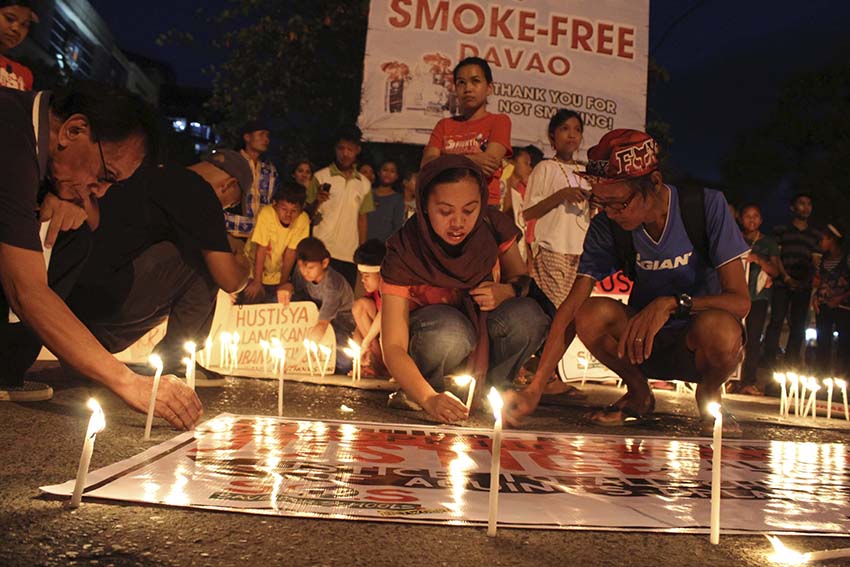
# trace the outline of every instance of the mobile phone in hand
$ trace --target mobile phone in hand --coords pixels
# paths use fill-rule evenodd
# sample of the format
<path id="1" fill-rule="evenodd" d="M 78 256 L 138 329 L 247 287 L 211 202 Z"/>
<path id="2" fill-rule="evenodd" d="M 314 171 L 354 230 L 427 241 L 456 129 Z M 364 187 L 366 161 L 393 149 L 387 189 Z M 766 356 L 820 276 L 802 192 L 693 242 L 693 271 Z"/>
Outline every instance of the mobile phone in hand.
<path id="1" fill-rule="evenodd" d="M 327 183 L 323 183 L 321 186 L 321 190 L 325 192 L 330 193 L 331 189 L 331 184 Z"/>

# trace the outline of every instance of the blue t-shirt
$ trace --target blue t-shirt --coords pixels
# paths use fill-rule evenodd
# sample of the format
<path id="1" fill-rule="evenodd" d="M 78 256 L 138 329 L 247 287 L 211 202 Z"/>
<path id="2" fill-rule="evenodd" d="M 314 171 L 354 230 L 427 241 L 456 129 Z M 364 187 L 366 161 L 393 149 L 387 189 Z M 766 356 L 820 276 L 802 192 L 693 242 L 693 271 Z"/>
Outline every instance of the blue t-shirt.
<path id="1" fill-rule="evenodd" d="M 716 269 L 748 252 L 749 248 L 729 211 L 725 198 L 721 192 L 705 188 L 706 232 L 711 263 L 706 262 L 695 250 L 688 237 L 680 212 L 677 189 L 669 184 L 670 193 L 667 222 L 659 241 L 655 242 L 642 227 L 631 232 L 636 254 L 636 281 L 629 299 L 629 305 L 639 311 L 657 297 L 670 296 L 686 293 L 694 297 L 719 294 L 722 290 Z M 605 213 L 600 213 L 592 220 L 585 239 L 577 274 L 589 276 L 599 281 L 621 269 L 613 237 Z"/>

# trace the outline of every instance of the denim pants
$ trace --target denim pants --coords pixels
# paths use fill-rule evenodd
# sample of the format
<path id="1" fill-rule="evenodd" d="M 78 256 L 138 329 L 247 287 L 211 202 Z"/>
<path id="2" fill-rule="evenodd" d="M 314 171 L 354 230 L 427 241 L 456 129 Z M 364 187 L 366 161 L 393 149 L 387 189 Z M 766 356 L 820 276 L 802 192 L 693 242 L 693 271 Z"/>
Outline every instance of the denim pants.
<path id="1" fill-rule="evenodd" d="M 800 361 L 805 331 L 805 327 L 811 293 L 811 288 L 801 288 L 793 290 L 783 284 L 777 284 L 772 287 L 771 310 L 770 319 L 765 332 L 764 349 L 764 356 L 768 364 L 774 364 L 779 350 L 779 341 L 783 323 L 787 314 L 789 325 L 789 335 L 785 351 L 785 364 L 798 364 Z"/>
<path id="2" fill-rule="evenodd" d="M 816 317 L 817 333 L 817 370 L 824 375 L 831 375 L 835 374 L 845 376 L 850 370 L 850 310 L 829 307 L 822 304 Z M 833 337 L 833 331 L 838 331 L 838 342 L 834 366 L 832 357 Z"/>
<path id="3" fill-rule="evenodd" d="M 472 322 L 457 308 L 445 305 L 430 305 L 410 312 L 410 327 L 409 353 L 424 377 L 435 390 L 444 391 L 444 377 L 461 369 L 476 343 L 476 336 Z M 526 297 L 509 299 L 487 315 L 487 327 L 490 343 L 488 382 L 498 387 L 506 387 L 518 373 L 521 366 L 540 346 L 545 338 L 550 321 L 548 317 L 534 300 Z"/>

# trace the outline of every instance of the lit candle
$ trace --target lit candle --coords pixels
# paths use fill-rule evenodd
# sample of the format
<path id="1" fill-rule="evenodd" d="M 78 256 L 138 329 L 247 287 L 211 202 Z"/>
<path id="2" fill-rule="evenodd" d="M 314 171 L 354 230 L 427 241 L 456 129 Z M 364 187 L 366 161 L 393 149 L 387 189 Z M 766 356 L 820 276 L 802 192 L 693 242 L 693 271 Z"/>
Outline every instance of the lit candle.
<path id="1" fill-rule="evenodd" d="M 144 440 L 150 440 L 151 429 L 154 413 L 157 392 L 163 368 L 163 363 L 161 358 L 155 354 L 151 354 L 149 357 L 149 364 L 155 368 L 155 374 L 153 382 L 147 416 L 144 436 Z"/>
<path id="2" fill-rule="evenodd" d="M 805 417 L 806 404 L 807 400 L 807 393 L 808 377 L 804 376 L 799 376 L 798 382 L 799 388 L 799 393 L 797 397 L 799 400 L 799 405 L 795 408 L 797 416 L 801 416 Z"/>
<path id="3" fill-rule="evenodd" d="M 804 411 L 803 415 L 804 417 L 808 414 L 809 407 L 811 410 L 811 414 L 812 418 L 816 418 L 816 397 L 817 393 L 820 389 L 820 385 L 819 385 L 814 377 L 810 377 L 807 383 L 807 388 L 811 393 L 809 402 Z"/>
<path id="4" fill-rule="evenodd" d="M 181 363 L 185 366 L 186 370 L 185 369 L 185 374 L 187 381 L 187 386 L 190 380 L 191 368 L 191 359 L 188 357 L 184 357 L 181 359 Z"/>
<path id="5" fill-rule="evenodd" d="M 263 374 L 265 377 L 268 373 L 268 359 L 270 346 L 269 342 L 264 339 L 260 339 L 260 345 L 262 350 L 263 362 Z"/>
<path id="6" fill-rule="evenodd" d="M 238 367 L 238 347 L 240 339 L 240 336 L 238 332 L 234 332 L 232 337 L 233 339 L 231 345 L 230 372 L 233 373 Z"/>
<path id="7" fill-rule="evenodd" d="M 208 336 L 205 342 L 204 355 L 205 366 L 209 367 L 211 360 L 211 352 L 213 343 L 212 338 Z"/>
<path id="8" fill-rule="evenodd" d="M 777 536 L 766 535 L 775 552 L 767 558 L 777 563 L 788 565 L 799 565 L 815 561 L 822 561 L 840 558 L 850 557 L 850 548 L 845 548 L 815 552 L 801 553 L 788 548 L 784 544 Z"/>
<path id="9" fill-rule="evenodd" d="M 320 360 L 318 354 L 318 344 L 314 341 L 310 341 L 310 352 L 312 357 L 315 362 L 316 372 L 320 373 Z"/>
<path id="10" fill-rule="evenodd" d="M 92 412 L 88 425 L 78 469 L 75 485 L 69 505 L 70 508 L 76 508 L 80 505 L 82 493 L 85 487 L 86 481 L 97 433 L 103 430 L 105 426 L 105 417 L 103 412 L 97 401 L 92 398 L 88 401 L 87 405 Z"/>
<path id="11" fill-rule="evenodd" d="M 467 410 L 471 410 L 471 403 L 472 403 L 476 386 L 476 379 L 470 375 L 467 374 L 463 375 L 459 375 L 454 377 L 454 382 L 461 387 L 469 385 L 466 403 Z"/>
<path id="12" fill-rule="evenodd" d="M 723 420 L 720 403 L 712 402 L 708 406 L 708 411 L 715 419 L 713 434 L 713 446 L 711 490 L 710 535 L 710 544 L 719 544 L 720 526 L 721 476 L 722 428 Z"/>
<path id="13" fill-rule="evenodd" d="M 847 385 L 846 381 L 842 379 L 835 379 L 834 384 L 840 389 L 842 393 L 844 413 L 846 421 L 850 421 L 850 414 L 848 411 Z"/>
<path id="14" fill-rule="evenodd" d="M 584 386 L 586 379 L 587 372 L 589 367 L 589 361 L 587 357 L 583 354 L 579 354 L 577 357 L 577 361 L 579 365 L 583 368 L 582 381 L 582 386 Z"/>
<path id="15" fill-rule="evenodd" d="M 350 357 L 352 360 L 352 369 L 351 373 L 352 377 L 352 382 L 356 381 L 356 372 L 355 351 L 348 347 L 343 347 L 342 351 L 345 355 Z"/>
<path id="16" fill-rule="evenodd" d="M 314 373 L 311 355 L 310 341 L 308 339 L 304 339 L 303 344 L 309 367 L 310 376 L 313 376 Z"/>
<path id="17" fill-rule="evenodd" d="M 827 399 L 828 397 L 826 412 L 826 418 L 831 420 L 831 414 L 833 394 L 833 378 L 827 378 L 822 381 L 827 388 Z"/>
<path id="18" fill-rule="evenodd" d="M 774 372 L 773 377 L 775 381 L 779 383 L 781 388 L 780 393 L 780 411 L 779 409 L 780 416 L 784 416 L 786 414 L 787 404 L 786 377 L 784 373 Z"/>
<path id="19" fill-rule="evenodd" d="M 321 351 L 325 358 L 322 366 L 321 375 L 323 378 L 327 374 L 330 357 L 332 352 L 330 348 L 325 345 L 319 345 L 318 348 Z"/>
<path id="20" fill-rule="evenodd" d="M 790 381 L 790 388 L 788 394 L 790 399 L 792 396 L 794 400 L 794 413 L 799 416 L 800 409 L 799 408 L 799 379 L 797 374 L 793 372 L 789 372 L 787 376 Z M 786 415 L 790 412 L 790 408 L 786 407 Z"/>
<path id="21" fill-rule="evenodd" d="M 188 385 L 195 391 L 195 375 L 196 353 L 196 345 L 193 341 L 189 341 L 184 344 L 184 348 L 190 355 L 190 363 L 187 367 L 187 372 L 186 376 Z"/>
<path id="22" fill-rule="evenodd" d="M 277 359 L 278 378 L 279 382 L 278 387 L 278 416 L 282 416 L 283 410 L 283 390 L 284 384 L 285 362 L 285 350 L 281 347 L 276 347 L 275 352 Z"/>
<path id="23" fill-rule="evenodd" d="M 492 444 L 491 468 L 490 477 L 489 500 L 488 527 L 487 534 L 490 538 L 496 536 L 498 510 L 498 501 L 500 482 L 500 457 L 502 425 L 502 413 L 503 401 L 500 394 L 495 388 L 491 388 L 488 397 L 490 403 L 492 408 L 495 421 Z"/>
<path id="24" fill-rule="evenodd" d="M 219 337 L 220 343 L 220 351 L 219 366 L 222 368 L 227 368 L 227 359 L 229 356 L 229 347 L 232 337 L 229 332 L 222 332 Z"/>
<path id="25" fill-rule="evenodd" d="M 351 338 L 348 339 L 348 344 L 354 353 L 353 359 L 353 363 L 352 374 L 355 381 L 360 381 L 362 377 L 361 368 L 361 349 L 359 344 Z"/>

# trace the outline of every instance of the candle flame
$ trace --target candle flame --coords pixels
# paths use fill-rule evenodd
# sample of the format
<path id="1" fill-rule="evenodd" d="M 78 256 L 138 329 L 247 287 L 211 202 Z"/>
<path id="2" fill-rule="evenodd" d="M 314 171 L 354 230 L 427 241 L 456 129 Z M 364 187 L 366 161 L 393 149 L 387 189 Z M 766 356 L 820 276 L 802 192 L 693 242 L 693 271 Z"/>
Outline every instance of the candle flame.
<path id="1" fill-rule="evenodd" d="M 349 347 L 356 351 L 360 351 L 360 345 L 356 344 L 358 343 L 352 339 L 354 338 L 349 338 L 347 343 Z"/>
<path id="2" fill-rule="evenodd" d="M 189 341 L 184 344 L 184 349 L 191 354 L 193 354 L 196 350 L 196 345 L 193 341 Z"/>
<path id="3" fill-rule="evenodd" d="M 721 407 L 719 403 L 715 402 L 710 402 L 707 407 L 708 412 L 716 419 L 720 419 L 721 415 Z"/>
<path id="4" fill-rule="evenodd" d="M 155 368 L 158 372 L 162 372 L 163 368 L 163 362 L 160 356 L 156 354 L 151 354 L 148 358 L 149 364 Z"/>
<path id="5" fill-rule="evenodd" d="M 331 352 L 331 349 L 325 345 L 319 345 L 318 347 L 324 356 L 329 356 Z"/>
<path id="6" fill-rule="evenodd" d="M 267 350 L 269 348 L 270 344 L 269 342 L 264 339 L 261 339 L 259 342 L 261 347 L 263 350 Z"/>
<path id="7" fill-rule="evenodd" d="M 768 556 L 768 559 L 774 562 L 789 565 L 799 565 L 807 563 L 808 559 L 806 555 L 790 549 L 786 547 L 782 541 L 777 536 L 765 535 L 768 539 L 773 547 L 774 553 Z"/>
<path id="8" fill-rule="evenodd" d="M 271 340 L 271 344 L 274 346 L 278 346 L 278 347 L 282 346 L 282 344 L 279 338 L 273 337 Z"/>
<path id="9" fill-rule="evenodd" d="M 211 337 L 207 337 L 207 338 L 205 341 L 205 347 L 208 349 L 212 347 L 212 344 L 213 342 Z"/>
<path id="10" fill-rule="evenodd" d="M 188 367 L 191 363 L 191 359 L 187 357 L 183 357 L 180 362 Z"/>
<path id="11" fill-rule="evenodd" d="M 106 424 L 105 420 L 105 416 L 100 405 L 94 398 L 90 398 L 87 403 L 87 407 L 93 412 L 87 430 L 87 437 L 91 437 L 104 429 Z"/>
<path id="12" fill-rule="evenodd" d="M 222 332 L 220 335 L 220 341 L 225 344 L 227 344 L 231 342 L 232 338 L 231 334 L 227 332 Z"/>
<path id="13" fill-rule="evenodd" d="M 346 347 L 345 346 L 342 350 L 345 355 L 350 357 L 354 359 L 356 355 L 354 350 L 350 348 Z"/>
<path id="14" fill-rule="evenodd" d="M 577 361 L 580 366 L 586 370 L 589 366 L 589 362 L 587 358 L 583 355 L 578 355 L 577 357 Z"/>
<path id="15" fill-rule="evenodd" d="M 310 349 L 313 354 L 314 352 L 314 354 L 318 352 L 318 346 L 316 342 L 314 341 L 310 341 L 309 346 Z"/>
<path id="16" fill-rule="evenodd" d="M 458 375 L 453 378 L 454 382 L 459 386 L 464 387 L 470 384 L 473 379 L 472 375 L 464 374 L 462 375 Z"/>
<path id="17" fill-rule="evenodd" d="M 234 332 L 232 336 L 233 343 L 239 343 L 240 339 L 240 336 L 238 332 Z"/>
<path id="18" fill-rule="evenodd" d="M 784 384 L 786 380 L 786 376 L 785 373 L 780 373 L 777 372 L 773 373 L 773 379 L 777 382 L 781 384 Z"/>
<path id="19" fill-rule="evenodd" d="M 503 405 L 503 401 L 501 395 L 495 387 L 491 387 L 491 388 L 488 394 L 488 400 L 493 410 L 494 417 L 497 421 L 501 421 L 501 416 Z"/>
<path id="20" fill-rule="evenodd" d="M 823 384 L 829 388 L 832 388 L 833 384 L 833 379 L 831 378 L 827 378 L 823 380 Z"/>
<path id="21" fill-rule="evenodd" d="M 841 389 L 845 389 L 846 387 L 846 381 L 842 379 L 836 379 L 835 378 L 834 383 L 837 387 Z"/>

